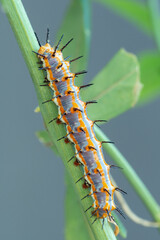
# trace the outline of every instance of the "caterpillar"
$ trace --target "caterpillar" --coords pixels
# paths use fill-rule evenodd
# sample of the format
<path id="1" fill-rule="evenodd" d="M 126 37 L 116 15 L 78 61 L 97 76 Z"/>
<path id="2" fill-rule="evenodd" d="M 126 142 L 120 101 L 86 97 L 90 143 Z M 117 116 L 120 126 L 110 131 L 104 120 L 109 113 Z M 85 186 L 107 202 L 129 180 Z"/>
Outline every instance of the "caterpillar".
<path id="1" fill-rule="evenodd" d="M 59 47 L 63 37 L 63 34 L 55 47 L 51 47 L 49 43 L 49 29 L 47 29 L 46 45 L 41 45 L 36 33 L 36 37 L 40 47 L 37 53 L 35 52 L 43 65 L 38 69 L 46 70 L 47 76 L 45 80 L 45 84 L 40 86 L 49 86 L 53 93 L 53 98 L 42 103 L 53 102 L 58 106 L 59 115 L 51 120 L 50 123 L 54 121 L 58 123 L 62 122 L 66 124 L 67 135 L 57 140 L 63 139 L 66 141 L 70 141 L 74 144 L 75 150 L 75 154 L 69 161 L 76 157 L 77 161 L 83 165 L 84 173 L 83 177 L 78 180 L 79 181 L 84 178 L 85 182 L 83 185 L 84 188 L 90 187 L 91 191 L 88 195 L 82 198 L 83 199 L 89 196 L 93 197 L 93 204 L 85 212 L 92 208 L 93 208 L 92 215 L 96 217 L 94 222 L 98 219 L 102 219 L 102 229 L 103 227 L 105 218 L 115 225 L 115 235 L 119 234 L 119 229 L 111 213 L 113 210 L 117 210 L 123 217 L 123 214 L 119 208 L 114 204 L 114 193 L 116 190 L 126 194 L 126 192 L 112 184 L 110 177 L 110 169 L 116 165 L 110 165 L 105 162 L 102 151 L 102 143 L 112 143 L 110 142 L 101 142 L 97 140 L 94 131 L 94 124 L 105 120 L 96 120 L 92 121 L 88 118 L 86 108 L 88 104 L 97 102 L 93 101 L 83 102 L 80 97 L 80 90 L 84 88 L 93 85 L 91 84 L 83 85 L 79 87 L 74 85 L 75 78 L 82 74 L 87 73 L 84 71 L 73 73 L 70 70 L 70 64 L 75 61 L 81 58 L 82 56 L 76 58 L 69 61 L 63 57 L 62 51 L 70 44 L 73 39 L 69 40 L 59 51 Z"/>

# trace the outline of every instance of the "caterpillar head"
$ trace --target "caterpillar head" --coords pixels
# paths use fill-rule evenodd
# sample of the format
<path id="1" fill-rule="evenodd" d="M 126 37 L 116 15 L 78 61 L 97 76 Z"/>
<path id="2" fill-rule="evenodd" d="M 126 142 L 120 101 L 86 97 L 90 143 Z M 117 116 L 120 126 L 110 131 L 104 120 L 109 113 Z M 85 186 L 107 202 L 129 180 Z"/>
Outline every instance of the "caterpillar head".
<path id="1" fill-rule="evenodd" d="M 50 44 L 48 43 L 46 43 L 46 44 L 40 47 L 38 51 L 39 54 L 45 55 L 47 53 L 53 53 L 54 51 Z"/>

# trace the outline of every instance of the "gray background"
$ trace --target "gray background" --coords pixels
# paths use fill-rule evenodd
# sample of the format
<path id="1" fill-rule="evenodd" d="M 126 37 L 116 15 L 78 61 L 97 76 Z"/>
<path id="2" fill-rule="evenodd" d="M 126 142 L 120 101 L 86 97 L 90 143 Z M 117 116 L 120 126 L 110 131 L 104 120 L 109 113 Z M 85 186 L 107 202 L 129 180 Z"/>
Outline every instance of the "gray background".
<path id="1" fill-rule="evenodd" d="M 40 144 L 36 138 L 34 132 L 44 128 L 40 114 L 35 114 L 33 111 L 37 104 L 36 96 L 31 79 L 17 44 L 6 17 L 1 10 L 0 18 L 1 72 L 0 103 L 1 103 L 1 121 L 0 126 L 1 148 L 0 175 L 0 239 L 5 240 L 45 240 L 60 240 L 64 239 L 64 198 L 65 194 L 64 177 L 64 168 L 61 160 L 53 155 L 51 151 Z M 159 109 L 160 99 L 159 99 L 141 108 L 136 108 L 131 110 L 111 121 L 102 128 L 110 138 L 116 142 L 116 145 L 125 156 L 140 176 L 152 193 L 155 198 L 159 201 L 160 192 L 159 187 L 159 169 L 160 165 L 159 154 L 160 113 Z M 142 50 L 151 49 L 155 47 L 153 41 L 131 24 L 98 4 L 93 4 L 93 13 L 91 53 L 90 54 L 87 79 L 92 79 L 95 74 L 104 66 L 121 47 L 136 54 Z M 41 39 L 45 38 L 46 27 L 49 26 L 51 33 L 51 38 L 53 41 L 69 1 L 65 0 L 53 1 L 54 0 L 38 1 L 24 0 L 23 3 L 30 19 L 32 25 Z M 120 186 L 128 192 L 126 199 L 134 211 L 140 216 L 151 220 L 150 216 L 128 183 L 119 171 L 114 171 L 113 175 L 119 183 Z M 142 227 L 132 222 L 128 219 L 124 222 L 128 231 L 128 239 L 159 239 L 159 235 L 157 230 Z"/>

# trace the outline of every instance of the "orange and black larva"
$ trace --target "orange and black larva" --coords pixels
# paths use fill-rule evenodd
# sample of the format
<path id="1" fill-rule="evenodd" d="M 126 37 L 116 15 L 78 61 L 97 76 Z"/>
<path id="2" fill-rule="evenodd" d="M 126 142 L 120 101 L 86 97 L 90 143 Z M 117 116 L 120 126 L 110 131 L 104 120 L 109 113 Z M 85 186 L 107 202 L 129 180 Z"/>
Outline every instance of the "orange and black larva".
<path id="1" fill-rule="evenodd" d="M 74 143 L 75 151 L 75 156 L 79 162 L 83 164 L 84 170 L 84 177 L 85 181 L 91 188 L 90 194 L 84 197 L 83 199 L 88 196 L 92 196 L 94 203 L 87 210 L 93 207 L 92 215 L 96 216 L 94 222 L 98 218 L 103 219 L 103 224 L 106 216 L 108 220 L 116 225 L 115 235 L 118 235 L 118 228 L 111 213 L 113 210 L 117 210 L 122 216 L 122 212 L 114 205 L 114 191 L 117 190 L 126 193 L 122 190 L 113 186 L 110 178 L 109 171 L 113 165 L 109 165 L 105 162 L 102 151 L 102 143 L 96 139 L 93 127 L 96 121 L 91 121 L 87 116 L 86 109 L 86 105 L 95 101 L 86 102 L 86 103 L 81 100 L 79 94 L 81 88 L 86 87 L 93 84 L 84 85 L 80 87 L 74 86 L 74 80 L 77 75 L 85 73 L 85 71 L 77 73 L 70 73 L 70 63 L 79 58 L 67 61 L 63 58 L 62 51 L 73 39 L 72 39 L 64 46 L 59 51 L 58 48 L 63 36 L 61 38 L 55 48 L 51 47 L 48 39 L 49 31 L 47 31 L 47 35 L 46 44 L 42 47 L 37 37 L 40 47 L 37 54 L 43 64 L 42 70 L 46 70 L 47 74 L 47 79 L 44 86 L 49 86 L 53 91 L 54 96 L 51 100 L 47 100 L 46 102 L 53 101 L 58 106 L 59 116 L 51 120 L 50 122 L 56 120 L 64 122 L 66 125 L 67 135 L 58 140 L 69 138 L 67 139 Z M 77 182 L 82 179 L 81 177 Z"/>

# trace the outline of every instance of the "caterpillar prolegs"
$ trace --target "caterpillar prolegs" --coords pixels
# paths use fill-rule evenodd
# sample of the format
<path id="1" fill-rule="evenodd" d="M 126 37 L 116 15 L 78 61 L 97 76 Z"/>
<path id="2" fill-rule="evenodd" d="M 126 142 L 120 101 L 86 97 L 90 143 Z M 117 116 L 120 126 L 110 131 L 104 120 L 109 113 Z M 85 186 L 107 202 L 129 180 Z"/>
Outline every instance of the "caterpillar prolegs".
<path id="1" fill-rule="evenodd" d="M 91 189 L 90 194 L 84 197 L 84 198 L 90 195 L 93 199 L 93 205 L 89 207 L 86 211 L 93 208 L 92 215 L 96 216 L 95 221 L 99 218 L 103 220 L 103 224 L 106 217 L 110 223 L 111 222 L 115 224 L 115 233 L 117 236 L 119 229 L 111 213 L 114 209 L 123 215 L 121 211 L 116 206 L 114 202 L 114 194 L 115 190 L 123 191 L 112 184 L 109 173 L 112 166 L 105 162 L 102 151 L 102 143 L 105 143 L 97 140 L 94 131 L 94 124 L 98 121 L 91 121 L 87 115 L 86 108 L 89 103 L 93 103 L 96 101 L 83 102 L 80 98 L 80 91 L 82 88 L 90 86 L 91 84 L 84 85 L 79 87 L 75 86 L 74 81 L 76 76 L 86 73 L 85 71 L 74 73 L 70 72 L 70 63 L 77 60 L 81 57 L 68 61 L 63 56 L 62 52 L 73 39 L 69 40 L 59 51 L 59 47 L 63 37 L 61 37 L 57 45 L 53 48 L 50 46 L 48 37 L 49 35 L 49 30 L 47 30 L 46 44 L 42 46 L 37 37 L 40 47 L 36 53 L 42 62 L 42 67 L 39 69 L 46 70 L 47 76 L 45 83 L 45 86 L 49 86 L 53 91 L 53 98 L 44 102 L 45 103 L 52 101 L 58 106 L 59 114 L 57 118 L 51 120 L 50 122 L 56 120 L 64 122 L 66 125 L 67 135 L 58 140 L 64 139 L 68 139 L 74 144 L 75 150 L 75 155 L 79 162 L 83 165 L 85 182 L 89 185 Z"/>

